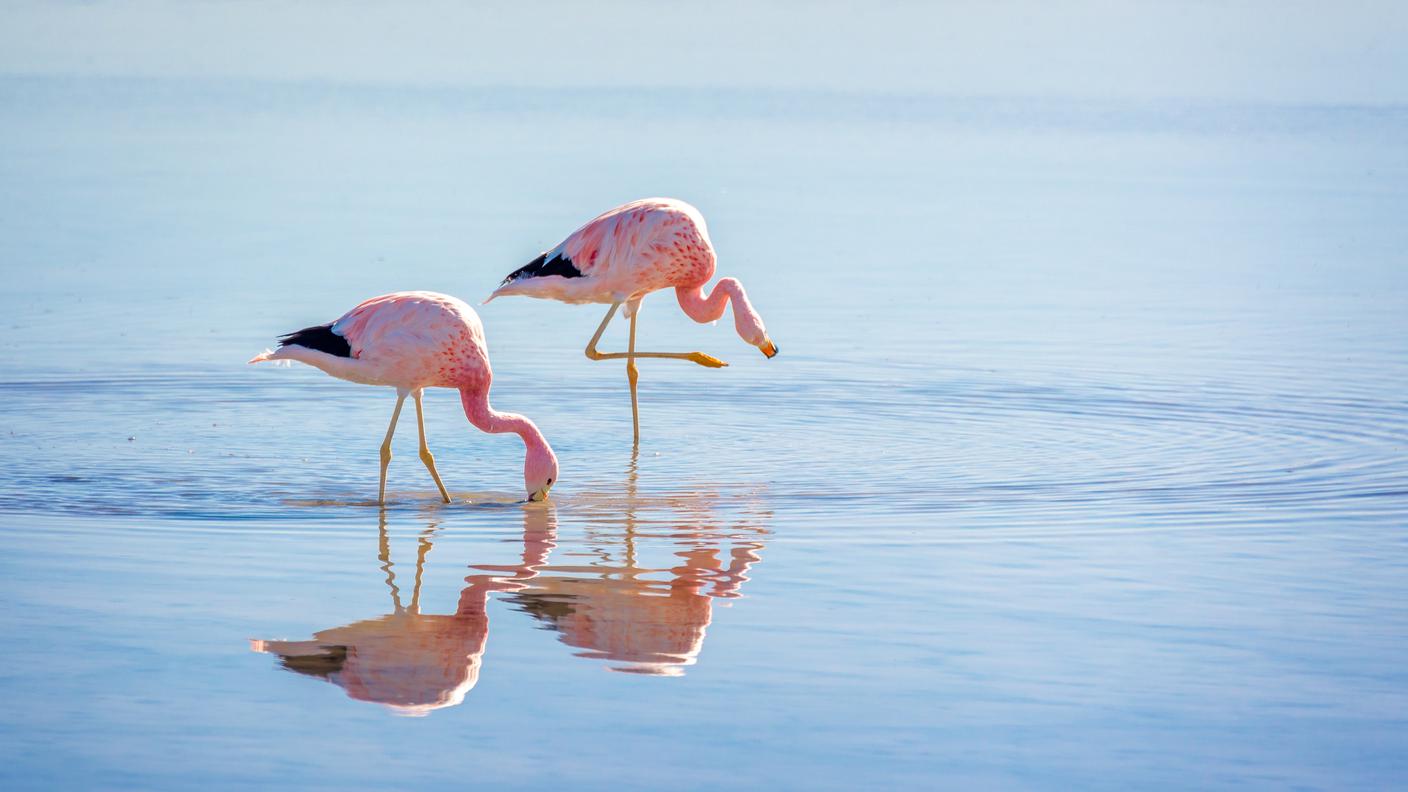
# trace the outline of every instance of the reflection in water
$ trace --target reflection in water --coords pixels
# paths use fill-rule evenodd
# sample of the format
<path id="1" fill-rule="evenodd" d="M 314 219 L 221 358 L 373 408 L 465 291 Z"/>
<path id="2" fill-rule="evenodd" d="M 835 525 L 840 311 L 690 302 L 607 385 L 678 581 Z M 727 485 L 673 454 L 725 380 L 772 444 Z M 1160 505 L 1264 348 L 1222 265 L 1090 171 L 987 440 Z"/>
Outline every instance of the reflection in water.
<path id="1" fill-rule="evenodd" d="M 398 714 L 418 716 L 437 709 L 458 705 L 477 682 L 489 628 L 486 604 L 490 591 L 514 591 L 545 562 L 553 546 L 557 520 L 551 505 L 525 507 L 522 559 L 516 566 L 496 568 L 500 573 L 467 576 L 455 613 L 447 615 L 421 613 L 420 597 L 424 566 L 437 526 L 433 523 L 419 537 L 415 574 L 410 603 L 404 606 L 392 563 L 385 511 L 380 519 L 380 557 L 394 608 L 391 614 L 317 632 L 309 641 L 251 641 L 253 650 L 279 654 L 283 668 L 323 678 L 345 689 L 355 699 L 383 704 Z"/>
<path id="2" fill-rule="evenodd" d="M 561 641 L 580 650 L 577 656 L 608 661 L 610 670 L 655 675 L 678 676 L 698 658 L 711 617 L 713 598 L 737 598 L 751 566 L 760 561 L 762 527 L 747 519 L 724 529 L 711 515 L 710 501 L 703 497 L 667 499 L 664 503 L 642 500 L 637 493 L 637 466 L 633 455 L 624 498 L 605 499 L 586 538 L 587 553 L 593 560 L 585 565 L 554 565 L 539 567 L 537 576 L 508 599 L 559 633 Z M 667 568 L 653 568 L 638 561 L 637 542 L 642 528 L 650 539 L 667 538 L 677 562 Z M 662 505 L 671 513 L 664 522 L 667 529 L 662 535 L 652 524 L 642 525 L 638 511 Z"/>
<path id="3" fill-rule="evenodd" d="M 549 555 L 558 545 L 556 508 L 552 503 L 524 505 L 521 561 L 513 565 L 473 565 L 453 615 L 421 613 L 421 589 L 424 567 L 438 527 L 434 522 L 420 534 L 409 604 L 404 604 L 391 556 L 385 511 L 379 524 L 381 560 L 394 611 L 386 615 L 320 631 L 307 641 L 252 640 L 252 649 L 278 655 L 284 669 L 324 679 L 343 688 L 351 698 L 383 704 L 398 714 L 419 715 L 460 704 L 477 682 L 490 627 L 486 607 L 490 592 L 505 592 L 513 605 L 545 623 L 582 657 L 605 660 L 611 670 L 676 677 L 699 657 L 715 598 L 737 598 L 751 566 L 759 562 L 766 514 L 755 509 L 725 523 L 714 514 L 722 499 L 715 493 L 642 498 L 638 495 L 634 459 L 624 491 L 582 496 L 575 510 L 588 524 L 581 544 L 557 553 L 588 559 L 578 564 L 548 565 Z M 654 566 L 641 561 L 641 548 L 668 552 L 670 561 Z"/>

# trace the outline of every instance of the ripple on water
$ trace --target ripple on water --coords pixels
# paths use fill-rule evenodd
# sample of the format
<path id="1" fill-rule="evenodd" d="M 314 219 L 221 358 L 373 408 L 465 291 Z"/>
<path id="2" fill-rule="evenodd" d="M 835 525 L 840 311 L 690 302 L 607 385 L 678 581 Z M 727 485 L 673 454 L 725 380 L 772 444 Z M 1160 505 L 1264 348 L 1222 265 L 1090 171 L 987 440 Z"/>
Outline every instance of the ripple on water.
<path id="1" fill-rule="evenodd" d="M 682 502 L 702 491 L 756 487 L 770 508 L 825 530 L 864 527 L 866 531 L 994 527 L 1083 531 L 1141 525 L 1175 527 L 1251 524 L 1273 512 L 1310 518 L 1323 514 L 1380 514 L 1401 509 L 1408 492 L 1402 462 L 1408 442 L 1408 403 L 1363 394 L 1274 391 L 1252 382 L 1185 383 L 1151 376 L 1128 382 L 1112 374 L 1004 377 L 1001 373 L 960 371 L 893 381 L 821 376 L 779 383 L 718 380 L 707 393 L 671 380 L 651 385 L 645 405 L 647 444 L 634 469 L 622 441 L 623 393 L 597 382 L 576 390 L 575 413 L 564 421 L 548 397 L 502 389 L 553 430 L 564 469 L 577 472 L 553 493 L 564 508 L 609 514 L 620 505 L 600 492 L 618 492 L 632 468 L 636 492 Z M 82 381 L 67 379 L 5 383 L 8 453 L 0 509 L 29 513 L 246 520 L 360 520 L 375 505 L 367 498 L 376 470 L 367 450 L 379 435 L 385 401 L 362 389 L 316 379 L 152 376 Z M 515 443 L 468 434 L 447 399 L 431 402 L 432 441 L 453 482 L 481 478 L 512 487 L 522 452 Z M 392 508 L 432 512 L 441 506 L 425 488 L 417 461 L 402 452 L 392 464 Z M 457 491 L 456 502 L 486 509 L 517 503 L 514 490 Z M 102 416 L 98 420 L 72 421 L 79 414 Z M 218 408 L 201 397 L 218 392 Z M 399 440 L 415 442 L 404 425 Z"/>

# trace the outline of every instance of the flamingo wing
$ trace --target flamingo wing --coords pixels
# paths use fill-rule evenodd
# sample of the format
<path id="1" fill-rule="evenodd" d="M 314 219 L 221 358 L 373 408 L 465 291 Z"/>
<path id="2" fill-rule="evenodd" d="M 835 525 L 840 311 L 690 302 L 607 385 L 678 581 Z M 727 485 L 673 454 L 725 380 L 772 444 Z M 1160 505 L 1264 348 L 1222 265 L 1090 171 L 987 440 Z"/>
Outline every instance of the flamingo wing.
<path id="1" fill-rule="evenodd" d="M 331 329 L 348 340 L 357 358 L 370 348 L 376 348 L 378 352 L 393 355 L 405 355 L 434 349 L 439 342 L 465 325 L 474 326 L 478 324 L 477 318 L 468 307 L 445 295 L 427 292 L 397 292 L 365 301 L 332 324 Z"/>
<path id="2" fill-rule="evenodd" d="M 553 248 L 508 275 L 489 298 L 516 294 L 574 302 L 611 302 L 673 285 L 674 279 L 707 279 L 713 260 L 703 261 L 708 245 L 699 211 L 675 199 L 652 198 L 621 205 L 584 224 Z"/>

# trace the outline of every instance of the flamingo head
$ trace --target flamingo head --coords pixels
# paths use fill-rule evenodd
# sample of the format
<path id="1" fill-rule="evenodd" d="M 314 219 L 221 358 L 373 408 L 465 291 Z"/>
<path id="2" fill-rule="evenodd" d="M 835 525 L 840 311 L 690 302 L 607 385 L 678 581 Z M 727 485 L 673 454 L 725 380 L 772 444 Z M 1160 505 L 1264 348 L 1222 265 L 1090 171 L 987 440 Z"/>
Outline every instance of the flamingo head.
<path id="1" fill-rule="evenodd" d="M 758 348 L 767 358 L 771 358 L 778 354 L 779 349 L 770 339 L 762 322 L 755 312 L 748 310 L 736 310 L 735 327 L 740 337 L 748 343 Z"/>
<path id="2" fill-rule="evenodd" d="M 756 347 L 769 359 L 777 355 L 780 349 L 772 342 L 761 322 L 755 314 L 751 317 L 741 317 L 737 324 L 738 333 L 746 342 Z"/>
<path id="3" fill-rule="evenodd" d="M 733 302 L 734 309 L 735 329 L 739 336 L 748 343 L 758 348 L 769 359 L 778 354 L 778 348 L 769 337 L 762 319 L 748 301 L 742 286 L 734 279 L 726 278 L 720 281 L 719 288 L 724 289 L 730 296 Z"/>
<path id="4" fill-rule="evenodd" d="M 536 444 L 529 448 L 525 461 L 524 472 L 525 487 L 529 501 L 542 501 L 547 499 L 550 490 L 559 477 L 558 460 L 545 439 L 540 446 Z"/>

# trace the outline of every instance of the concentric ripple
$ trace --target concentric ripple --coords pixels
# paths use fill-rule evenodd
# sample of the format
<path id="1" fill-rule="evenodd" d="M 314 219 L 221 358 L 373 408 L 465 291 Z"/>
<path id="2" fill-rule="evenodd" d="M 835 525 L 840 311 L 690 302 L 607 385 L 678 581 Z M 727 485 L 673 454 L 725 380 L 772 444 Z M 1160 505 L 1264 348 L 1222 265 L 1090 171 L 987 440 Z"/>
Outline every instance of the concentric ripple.
<path id="1" fill-rule="evenodd" d="M 928 527 L 1198 525 L 1253 523 L 1273 513 L 1285 517 L 1402 513 L 1407 502 L 1408 403 L 1361 395 L 1276 391 L 1228 381 L 1190 386 L 1171 379 L 1124 381 L 1115 376 L 960 371 L 897 382 L 820 376 L 779 383 L 725 382 L 709 395 L 668 381 L 651 387 L 646 416 L 656 435 L 634 459 L 620 433 L 624 406 L 618 387 L 584 380 L 574 392 L 580 406 L 566 422 L 543 395 L 503 388 L 502 399 L 537 414 L 557 443 L 566 475 L 553 496 L 563 508 L 614 513 L 628 485 L 638 498 L 690 498 L 707 491 L 751 489 L 776 512 L 814 522 L 818 529 L 865 525 L 870 534 L 922 524 Z M 304 376 L 233 380 L 211 377 L 144 376 L 97 381 L 39 380 L 4 384 L 7 445 L 0 509 L 34 513 L 257 519 L 361 519 L 374 508 L 375 446 L 384 418 L 380 393 Z M 431 398 L 431 437 L 459 506 L 506 507 L 516 502 L 521 449 L 513 438 L 487 437 L 468 430 L 449 398 Z M 414 455 L 399 448 L 391 471 L 391 508 L 431 512 L 440 508 Z M 67 421 L 64 416 L 85 410 L 105 415 L 99 423 Z M 414 443 L 413 424 L 400 430 L 402 443 Z"/>

